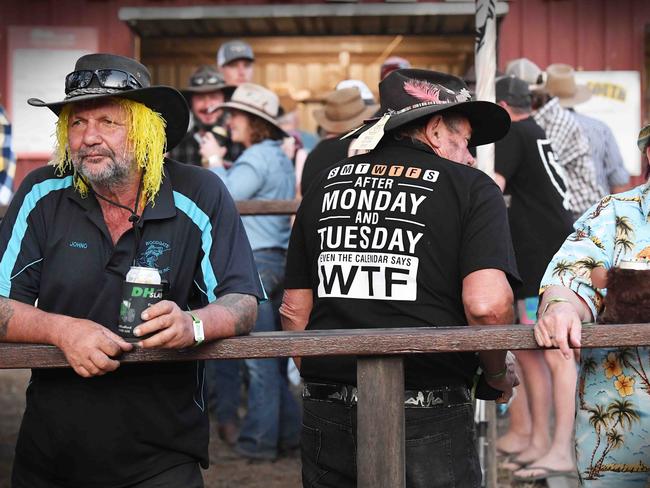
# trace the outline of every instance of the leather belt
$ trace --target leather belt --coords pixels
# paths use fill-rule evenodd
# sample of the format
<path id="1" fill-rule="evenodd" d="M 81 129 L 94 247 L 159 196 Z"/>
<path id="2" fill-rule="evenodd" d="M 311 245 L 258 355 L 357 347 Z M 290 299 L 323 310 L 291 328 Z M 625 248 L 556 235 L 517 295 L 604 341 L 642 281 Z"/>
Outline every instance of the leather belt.
<path id="1" fill-rule="evenodd" d="M 467 404 L 471 403 L 470 391 L 467 387 L 459 386 L 441 386 L 436 388 L 417 390 L 405 390 L 404 395 L 404 408 L 421 408 L 448 407 Z M 336 403 L 352 406 L 356 405 L 358 399 L 357 392 L 357 387 L 350 385 L 305 382 L 302 394 L 303 399 Z"/>

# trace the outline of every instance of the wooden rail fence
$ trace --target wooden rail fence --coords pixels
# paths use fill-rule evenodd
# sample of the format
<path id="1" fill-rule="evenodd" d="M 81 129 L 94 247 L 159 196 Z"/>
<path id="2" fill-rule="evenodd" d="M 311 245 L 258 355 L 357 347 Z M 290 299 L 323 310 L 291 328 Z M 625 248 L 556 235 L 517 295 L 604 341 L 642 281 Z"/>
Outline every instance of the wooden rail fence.
<path id="1" fill-rule="evenodd" d="M 122 355 L 120 360 L 125 363 L 134 363 L 215 359 L 350 355 L 357 357 L 358 414 L 358 487 L 363 488 L 397 488 L 405 486 L 404 454 L 404 410 L 401 396 L 404 389 L 403 356 L 409 354 L 471 351 L 537 349 L 531 326 L 508 325 L 504 326 L 480 326 L 337 330 L 321 331 L 253 333 L 249 335 L 225 339 L 184 350 L 148 350 L 136 349 Z M 55 368 L 68 366 L 64 356 L 56 347 L 47 345 L 0 343 L 0 369 L 19 368 Z M 650 345 L 650 324 L 626 324 L 622 325 L 587 325 L 583 327 L 582 344 L 583 348 Z M 294 214 L 298 205 L 296 201 L 255 202 L 237 202 L 242 215 Z"/>
<path id="2" fill-rule="evenodd" d="M 358 446 L 357 450 L 358 484 L 359 488 L 397 488 L 405 486 L 404 452 L 404 411 L 401 397 L 404 390 L 403 356 L 407 354 L 511 349 L 537 349 L 531 327 L 518 325 L 503 326 L 481 326 L 412 328 L 253 333 L 248 336 L 229 338 L 185 350 L 147 350 L 137 349 L 122 356 L 121 361 L 125 363 L 209 359 L 357 355 L 358 417 Z M 615 325 L 588 325 L 583 327 L 582 342 L 583 348 L 650 345 L 650 324 L 627 324 L 623 326 Z M 56 347 L 46 345 L 1 343 L 0 348 L 0 368 L 67 367 L 65 357 Z"/>

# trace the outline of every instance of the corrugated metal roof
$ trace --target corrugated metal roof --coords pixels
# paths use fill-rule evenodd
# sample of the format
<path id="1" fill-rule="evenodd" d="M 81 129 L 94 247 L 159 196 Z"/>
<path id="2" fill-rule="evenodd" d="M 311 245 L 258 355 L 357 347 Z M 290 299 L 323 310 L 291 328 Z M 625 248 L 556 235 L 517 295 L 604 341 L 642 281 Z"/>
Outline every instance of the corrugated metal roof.
<path id="1" fill-rule="evenodd" d="M 275 36 L 346 35 L 373 35 L 396 34 L 421 35 L 473 35 L 475 31 L 475 1 L 455 2 L 391 4 L 387 3 L 357 4 L 259 5 L 170 7 L 124 7 L 119 10 L 119 18 L 127 23 L 134 32 L 143 37 Z M 507 2 L 500 1 L 496 3 L 498 17 L 508 13 Z"/>

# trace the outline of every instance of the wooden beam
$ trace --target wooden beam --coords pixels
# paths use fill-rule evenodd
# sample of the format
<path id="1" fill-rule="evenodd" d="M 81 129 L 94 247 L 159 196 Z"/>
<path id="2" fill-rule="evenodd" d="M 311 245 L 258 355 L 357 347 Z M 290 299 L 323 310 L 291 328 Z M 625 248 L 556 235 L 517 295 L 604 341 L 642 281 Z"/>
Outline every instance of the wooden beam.
<path id="1" fill-rule="evenodd" d="M 237 201 L 236 203 L 238 210 L 241 215 L 286 215 L 295 214 L 299 206 L 300 202 L 299 200 L 249 200 L 245 201 Z"/>
<path id="2" fill-rule="evenodd" d="M 404 362 L 402 356 L 379 356 L 357 359 L 357 390 L 358 394 L 357 411 L 357 487 L 362 488 L 402 488 L 406 486 L 405 465 L 405 419 L 404 394 Z"/>
<path id="3" fill-rule="evenodd" d="M 412 3 L 405 5 L 385 3 L 359 4 L 319 4 L 315 3 L 298 5 L 287 4 L 265 5 L 209 6 L 155 7 L 123 7 L 119 9 L 118 14 L 119 19 L 127 23 L 133 28 L 137 30 L 137 26 L 144 21 L 155 22 L 170 21 L 181 22 L 207 18 L 218 19 L 282 18 L 291 17 L 297 18 L 312 17 L 366 17 L 378 16 L 385 17 L 408 16 L 440 16 L 475 15 L 474 2 L 469 1 L 451 3 L 441 2 L 430 2 Z M 503 1 L 498 1 L 496 11 L 497 15 L 505 15 L 509 10 L 508 4 Z"/>
<path id="4" fill-rule="evenodd" d="M 121 357 L 121 361 L 127 363 L 194 360 L 201 359 L 265 358 L 272 357 L 354 355 L 359 356 L 382 355 L 401 355 L 415 353 L 455 352 L 511 349 L 538 349 L 530 326 L 507 325 L 503 326 L 482 326 L 339 330 L 255 333 L 245 336 L 224 339 L 185 350 L 141 349 L 137 348 Z M 597 347 L 631 347 L 641 345 L 650 345 L 650 324 L 627 324 L 622 325 L 583 325 L 582 344 L 584 348 Z M 31 344 L 0 343 L 0 369 L 40 367 L 66 367 L 67 363 L 62 353 L 54 346 Z"/>

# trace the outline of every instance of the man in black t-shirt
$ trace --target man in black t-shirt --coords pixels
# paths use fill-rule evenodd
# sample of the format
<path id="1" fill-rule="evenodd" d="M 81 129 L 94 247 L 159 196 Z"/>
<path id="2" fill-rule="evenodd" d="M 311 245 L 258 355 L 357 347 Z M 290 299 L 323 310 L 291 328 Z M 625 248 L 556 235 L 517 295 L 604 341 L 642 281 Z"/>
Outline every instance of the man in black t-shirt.
<path id="1" fill-rule="evenodd" d="M 528 84 L 519 78 L 508 76 L 496 80 L 496 100 L 508 113 L 512 121 L 511 129 L 505 137 L 495 144 L 495 179 L 504 192 L 512 196 L 508 213 L 513 243 L 523 285 L 514 289 L 519 323 L 534 325 L 537 318 L 539 284 L 549 262 L 572 230 L 573 217 L 570 211 L 564 168 L 558 164 L 545 132 L 532 118 L 531 95 Z M 506 466 L 514 470 L 523 465 L 535 465 L 516 472 L 518 476 L 527 474 L 537 475 L 545 469 L 565 470 L 567 461 L 555 459 L 570 448 L 560 444 L 569 440 L 565 433 L 573 431 L 573 391 L 576 383 L 568 387 L 565 395 L 552 395 L 550 378 L 559 385 L 571 385 L 571 375 L 575 376 L 575 368 L 571 368 L 557 351 L 522 350 L 515 353 L 520 368 L 522 383 L 510 407 L 511 417 L 508 432 L 496 443 L 501 452 L 518 453 Z M 557 413 L 554 440 L 559 445 L 550 445 L 549 440 L 551 403 L 548 397 L 553 397 Z M 566 373 L 570 376 L 563 378 L 558 377 Z"/>
<path id="2" fill-rule="evenodd" d="M 540 280 L 550 260 L 572 230 L 572 217 L 570 211 L 564 169 L 558 164 L 554 153 L 544 131 L 532 118 L 531 98 L 527 83 L 514 77 L 503 77 L 496 83 L 496 100 L 510 115 L 512 123 L 509 133 L 496 144 L 495 171 L 497 175 L 495 179 L 504 192 L 512 197 L 508 212 L 511 232 L 522 284 L 514 290 L 516 299 L 522 301 L 530 297 L 537 298 Z M 533 316 L 527 315 L 522 303 L 517 309 L 524 323 L 535 323 L 536 305 L 532 309 Z"/>
<path id="3" fill-rule="evenodd" d="M 504 136 L 510 124 L 506 112 L 493 103 L 472 101 L 463 81 L 450 75 L 422 70 L 397 70 L 380 83 L 381 119 L 365 125 L 354 148 L 371 151 L 339 162 L 320 174 L 304 197 L 293 229 L 288 254 L 283 307 L 283 328 L 290 330 L 321 330 L 345 328 L 408 327 L 503 324 L 512 322 L 512 293 L 507 277 L 518 279 L 504 202 L 498 187 L 487 175 L 471 167 L 474 161 L 467 147 L 492 142 Z M 464 353 L 413 355 L 405 359 L 406 474 L 408 487 L 433 486 L 479 487 L 481 477 L 473 439 L 473 417 L 469 387 L 480 361 L 490 385 L 503 392 L 500 401 L 508 401 L 516 380 L 512 368 L 507 367 L 503 350 L 480 354 Z M 356 487 L 355 447 L 356 369 L 354 357 L 304 359 L 300 367 L 304 382 L 302 454 L 304 486 Z"/>
<path id="4" fill-rule="evenodd" d="M 12 479 L 13 488 L 121 488 L 126 487 L 203 488 L 200 466 L 208 467 L 208 423 L 204 392 L 203 361 L 121 365 L 121 356 L 135 347 L 183 349 L 211 340 L 249 332 L 255 321 L 257 301 L 264 296 L 246 234 L 233 201 L 223 183 L 210 171 L 164 159 L 164 146 L 172 148 L 183 138 L 190 114 L 183 96 L 172 87 L 152 86 L 147 68 L 134 60 L 111 54 L 83 55 L 66 79 L 64 101 L 48 103 L 29 98 L 30 105 L 48 108 L 58 116 L 55 164 L 36 169 L 24 179 L 0 225 L 0 341 L 51 344 L 60 348 L 71 368 L 34 368 L 27 392 L 26 406 L 16 446 Z M 143 267 L 167 283 L 166 296 L 144 310 L 127 342 L 118 326 L 120 309 L 131 302 L 121 295 L 127 274 L 133 266 Z"/>

